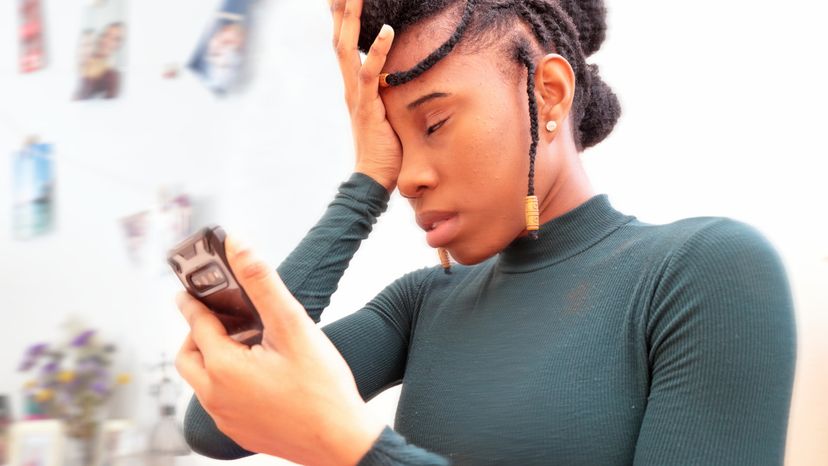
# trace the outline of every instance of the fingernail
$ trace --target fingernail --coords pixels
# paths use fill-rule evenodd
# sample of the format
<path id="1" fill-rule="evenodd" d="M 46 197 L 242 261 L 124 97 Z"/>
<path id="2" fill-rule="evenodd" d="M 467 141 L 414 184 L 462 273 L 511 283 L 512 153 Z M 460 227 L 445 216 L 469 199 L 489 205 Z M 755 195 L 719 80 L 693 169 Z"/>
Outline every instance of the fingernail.
<path id="1" fill-rule="evenodd" d="M 179 291 L 175 296 L 175 301 L 176 305 L 180 308 L 186 301 L 189 294 L 185 291 Z"/>
<path id="2" fill-rule="evenodd" d="M 244 250 L 245 246 L 242 241 L 235 236 L 228 234 L 225 239 L 225 251 L 228 256 L 233 256 Z"/>
<path id="3" fill-rule="evenodd" d="M 393 30 L 391 26 L 387 24 L 384 24 L 381 29 L 379 33 L 379 37 L 384 39 L 389 37 L 391 34 Z"/>

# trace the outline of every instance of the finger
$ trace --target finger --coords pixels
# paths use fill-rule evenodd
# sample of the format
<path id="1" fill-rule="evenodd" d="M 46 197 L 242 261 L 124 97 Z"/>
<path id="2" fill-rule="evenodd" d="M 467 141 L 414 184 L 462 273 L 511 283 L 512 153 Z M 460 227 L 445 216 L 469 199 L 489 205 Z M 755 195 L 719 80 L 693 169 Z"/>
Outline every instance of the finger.
<path id="1" fill-rule="evenodd" d="M 225 241 L 226 253 L 232 272 L 258 312 L 266 329 L 274 335 L 277 345 L 284 343 L 288 346 L 303 334 L 304 328 L 312 322 L 306 311 L 303 307 L 289 291 L 272 267 L 255 257 L 251 250 L 240 246 L 229 234 Z"/>
<path id="2" fill-rule="evenodd" d="M 358 42 L 360 27 L 360 22 L 363 0 L 346 0 L 342 16 L 342 23 L 339 38 L 336 48 L 339 64 L 345 85 L 346 97 L 348 100 L 349 110 L 352 110 L 356 100 L 357 84 L 357 76 L 361 67 L 361 61 L 358 50 Z"/>
<path id="3" fill-rule="evenodd" d="M 329 5 L 331 10 L 333 26 L 333 46 L 335 50 L 339 42 L 340 33 L 346 0 L 328 0 Z"/>
<path id="4" fill-rule="evenodd" d="M 204 391 L 209 385 L 209 378 L 204 363 L 203 356 L 192 338 L 191 334 L 188 334 L 182 346 L 177 355 L 175 362 L 175 367 L 180 374 L 196 392 Z"/>
<path id="5" fill-rule="evenodd" d="M 229 337 L 224 326 L 215 314 L 208 309 L 205 305 L 186 292 L 180 292 L 176 298 L 176 302 L 182 314 L 187 321 L 191 329 L 191 337 L 204 359 L 204 366 L 208 368 L 219 355 L 225 355 L 233 348 L 244 348 L 244 346 Z"/>
<path id="6" fill-rule="evenodd" d="M 360 104 L 364 106 L 378 98 L 379 76 L 385 64 L 387 56 L 393 42 L 394 36 L 394 29 L 386 23 L 381 29 L 377 37 L 373 43 L 361 68 L 359 74 L 359 98 Z"/>

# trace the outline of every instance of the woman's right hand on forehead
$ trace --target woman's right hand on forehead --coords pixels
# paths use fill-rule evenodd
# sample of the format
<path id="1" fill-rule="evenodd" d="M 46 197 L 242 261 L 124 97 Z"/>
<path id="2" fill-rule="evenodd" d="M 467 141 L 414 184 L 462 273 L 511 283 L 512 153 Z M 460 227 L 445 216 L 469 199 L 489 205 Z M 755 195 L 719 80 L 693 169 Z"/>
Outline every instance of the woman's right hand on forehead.
<path id="1" fill-rule="evenodd" d="M 372 45 L 363 64 L 358 49 L 358 41 L 363 0 L 328 0 L 333 18 L 333 42 L 344 81 L 345 96 L 351 120 L 355 146 L 356 162 L 355 171 L 368 175 L 392 192 L 396 186 L 402 160 L 402 148 L 398 137 L 387 120 L 385 108 L 379 94 L 379 78 L 394 37 L 394 30 L 389 26 L 384 26 Z"/>

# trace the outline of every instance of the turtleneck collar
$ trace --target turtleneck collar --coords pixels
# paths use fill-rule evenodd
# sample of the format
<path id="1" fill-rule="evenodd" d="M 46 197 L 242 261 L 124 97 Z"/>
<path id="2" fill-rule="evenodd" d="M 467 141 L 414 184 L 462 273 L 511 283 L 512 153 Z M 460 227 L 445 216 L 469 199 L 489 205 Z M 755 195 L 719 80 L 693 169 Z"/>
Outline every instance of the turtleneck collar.
<path id="1" fill-rule="evenodd" d="M 589 248 L 623 225 L 635 219 L 636 217 L 623 214 L 612 207 L 606 194 L 598 194 L 571 210 L 560 216 L 550 220 L 540 226 L 538 240 L 533 240 L 528 237 L 519 237 L 498 254 L 497 267 L 502 271 L 508 273 L 530 272 L 564 260 Z"/>

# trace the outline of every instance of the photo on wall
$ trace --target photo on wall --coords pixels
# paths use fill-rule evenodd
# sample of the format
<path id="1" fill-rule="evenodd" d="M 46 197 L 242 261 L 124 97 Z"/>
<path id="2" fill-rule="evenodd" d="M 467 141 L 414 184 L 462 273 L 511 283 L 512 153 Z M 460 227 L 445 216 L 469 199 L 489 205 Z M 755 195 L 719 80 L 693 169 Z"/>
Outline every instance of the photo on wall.
<path id="1" fill-rule="evenodd" d="M 20 21 L 19 38 L 19 68 L 22 73 L 30 73 L 42 69 L 45 65 L 46 60 L 45 51 L 44 25 L 41 4 L 41 0 L 18 0 Z"/>
<path id="2" fill-rule="evenodd" d="M 76 63 L 78 78 L 77 88 L 74 95 L 74 100 L 109 99 L 118 97 L 123 87 L 123 81 L 125 61 L 125 45 L 127 30 L 125 0 L 88 0 L 84 6 L 82 25 L 77 44 L 76 55 Z"/>
<path id="3" fill-rule="evenodd" d="M 212 18 L 187 67 L 198 75 L 209 89 L 218 95 L 226 94 L 239 85 L 244 75 L 249 32 L 249 13 L 251 0 L 223 0 L 222 6 Z"/>
<path id="4" fill-rule="evenodd" d="M 9 435 L 10 448 L 9 459 L 9 465 L 34 466 L 63 466 L 65 453 L 65 436 L 63 423 L 58 420 L 38 420 L 34 421 L 15 422 L 11 427 Z"/>
<path id="5" fill-rule="evenodd" d="M 140 266 L 145 260 L 145 246 L 149 231 L 149 227 L 150 211 L 144 211 L 129 215 L 120 219 L 120 224 L 123 232 L 126 245 L 126 250 L 130 261 L 133 265 Z"/>
<path id="6" fill-rule="evenodd" d="M 194 225 L 201 225 L 206 221 L 212 219 L 213 213 L 211 199 L 203 197 L 195 197 L 176 186 L 165 185 L 158 188 L 156 201 L 141 211 L 131 213 L 119 219 L 120 229 L 123 235 L 126 253 L 131 265 L 137 269 L 144 269 L 153 274 L 160 271 L 161 276 L 171 273 L 166 260 L 166 254 L 170 248 L 194 232 Z"/>
<path id="7" fill-rule="evenodd" d="M 13 197 L 12 220 L 13 238 L 18 239 L 26 239 L 41 235 L 53 229 L 54 223 L 54 197 L 55 179 L 53 157 L 53 148 L 51 144 L 40 143 L 34 139 L 30 139 L 21 150 L 13 154 L 13 167 L 12 171 L 13 181 Z"/>

